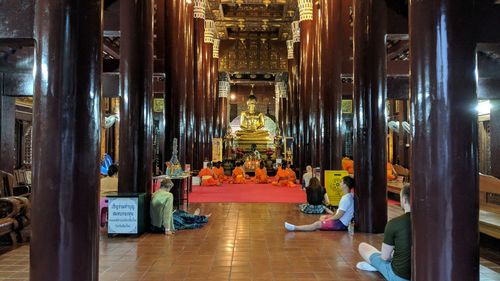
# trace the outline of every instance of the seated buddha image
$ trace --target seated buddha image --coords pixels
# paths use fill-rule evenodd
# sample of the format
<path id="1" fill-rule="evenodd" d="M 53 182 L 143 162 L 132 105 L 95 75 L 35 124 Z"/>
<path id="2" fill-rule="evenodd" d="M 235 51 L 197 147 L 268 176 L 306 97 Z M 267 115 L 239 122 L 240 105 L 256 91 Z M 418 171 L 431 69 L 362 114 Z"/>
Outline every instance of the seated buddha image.
<path id="1" fill-rule="evenodd" d="M 270 135 L 269 131 L 265 127 L 265 121 L 264 114 L 255 112 L 255 108 L 257 101 L 255 96 L 252 92 L 249 97 L 247 102 L 248 110 L 241 112 L 240 117 L 240 130 L 236 131 L 236 135 L 239 139 L 244 140 L 261 140 L 265 139 L 268 140 L 270 139 Z"/>

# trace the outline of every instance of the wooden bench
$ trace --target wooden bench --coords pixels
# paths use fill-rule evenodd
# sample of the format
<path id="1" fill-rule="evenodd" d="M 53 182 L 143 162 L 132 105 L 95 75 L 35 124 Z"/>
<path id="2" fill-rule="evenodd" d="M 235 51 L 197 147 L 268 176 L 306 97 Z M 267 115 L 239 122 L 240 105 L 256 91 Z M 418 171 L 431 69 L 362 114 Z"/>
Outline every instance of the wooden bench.
<path id="1" fill-rule="evenodd" d="M 480 200 L 479 227 L 480 232 L 500 240 L 500 180 L 494 177 L 481 174 L 479 178 Z"/>

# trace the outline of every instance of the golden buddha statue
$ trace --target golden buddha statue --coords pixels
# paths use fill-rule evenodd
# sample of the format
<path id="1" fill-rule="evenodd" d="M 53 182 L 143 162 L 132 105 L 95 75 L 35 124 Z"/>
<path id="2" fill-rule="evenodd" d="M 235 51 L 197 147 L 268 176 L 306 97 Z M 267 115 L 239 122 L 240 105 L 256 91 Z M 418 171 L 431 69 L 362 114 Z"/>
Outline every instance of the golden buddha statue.
<path id="1" fill-rule="evenodd" d="M 237 137 L 241 140 L 270 140 L 270 136 L 269 132 L 265 127 L 265 119 L 263 113 L 259 113 L 255 112 L 256 100 L 255 94 L 254 96 L 252 91 L 247 102 L 248 110 L 241 112 L 240 117 L 240 130 L 235 132 Z"/>

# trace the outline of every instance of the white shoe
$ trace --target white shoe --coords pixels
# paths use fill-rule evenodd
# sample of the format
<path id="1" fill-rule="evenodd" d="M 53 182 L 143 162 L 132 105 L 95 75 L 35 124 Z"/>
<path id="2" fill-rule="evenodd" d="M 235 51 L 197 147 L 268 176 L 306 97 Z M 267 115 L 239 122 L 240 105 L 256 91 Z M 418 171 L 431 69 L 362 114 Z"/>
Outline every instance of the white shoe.
<path id="1" fill-rule="evenodd" d="M 371 271 L 373 272 L 378 271 L 377 269 L 367 262 L 363 261 L 362 262 L 358 262 L 356 265 L 356 269 L 357 268 L 364 271 Z"/>
<path id="2" fill-rule="evenodd" d="M 284 225 L 286 230 L 290 231 L 294 231 L 295 229 L 295 225 L 285 222 L 285 223 Z"/>

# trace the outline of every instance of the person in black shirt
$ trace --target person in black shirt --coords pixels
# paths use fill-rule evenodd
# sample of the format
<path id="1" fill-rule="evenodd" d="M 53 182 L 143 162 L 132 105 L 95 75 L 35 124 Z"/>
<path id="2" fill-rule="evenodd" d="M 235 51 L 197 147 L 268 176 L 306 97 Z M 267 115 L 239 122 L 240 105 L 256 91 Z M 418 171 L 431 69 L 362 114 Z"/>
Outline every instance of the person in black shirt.
<path id="1" fill-rule="evenodd" d="M 300 210 L 305 213 L 310 214 L 321 214 L 326 211 L 329 214 L 333 214 L 333 212 L 325 206 L 329 204 L 329 199 L 325 189 L 320 183 L 319 179 L 315 177 L 312 177 L 309 182 L 309 186 L 306 187 L 307 200 L 307 204 L 303 204 L 299 205 Z"/>

